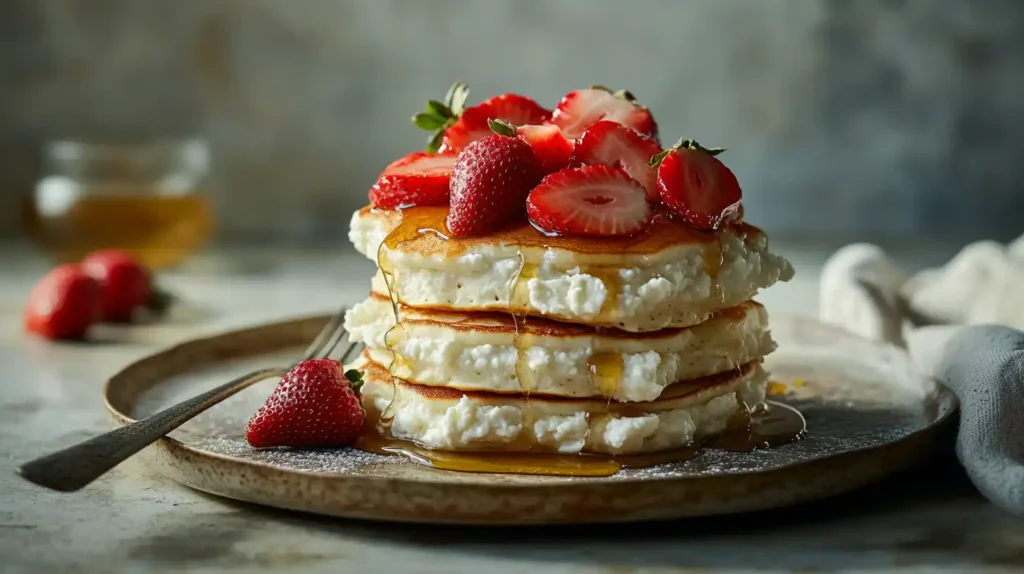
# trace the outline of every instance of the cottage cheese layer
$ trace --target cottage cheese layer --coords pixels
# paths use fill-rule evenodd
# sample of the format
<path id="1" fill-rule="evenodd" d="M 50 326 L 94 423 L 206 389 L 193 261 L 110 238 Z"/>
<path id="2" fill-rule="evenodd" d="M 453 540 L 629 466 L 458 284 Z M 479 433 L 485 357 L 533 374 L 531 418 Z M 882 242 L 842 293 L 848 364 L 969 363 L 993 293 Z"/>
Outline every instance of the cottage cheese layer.
<path id="1" fill-rule="evenodd" d="M 697 326 L 640 334 L 608 329 L 604 330 L 538 319 L 516 322 L 501 313 L 447 313 L 401 308 L 402 328 L 394 330 L 394 311 L 390 302 L 373 296 L 348 310 L 344 325 L 353 340 L 366 344 L 372 362 L 391 366 L 394 376 L 423 385 L 505 393 L 526 393 L 568 397 L 609 397 L 619 402 L 656 400 L 671 383 L 729 371 L 771 353 L 775 347 L 768 329 L 768 316 L 763 307 L 751 301 L 718 313 Z"/>
<path id="2" fill-rule="evenodd" d="M 480 238 L 449 239 L 444 236 L 443 208 L 413 208 L 414 213 L 363 209 L 353 214 L 349 237 L 356 248 L 382 266 L 372 282 L 372 292 L 385 297 L 392 291 L 399 302 L 410 307 L 448 309 L 464 311 L 494 310 L 638 332 L 696 325 L 716 311 L 741 304 L 778 281 L 789 281 L 794 270 L 787 260 L 769 252 L 765 233 L 747 224 L 731 225 L 713 234 L 696 232 L 676 222 L 657 222 L 646 236 L 629 240 L 546 238 L 527 225 Z"/>
<path id="3" fill-rule="evenodd" d="M 360 362 L 352 366 L 366 370 L 362 398 L 369 420 L 378 420 L 383 415 L 390 419 L 390 434 L 397 438 L 414 441 L 432 449 L 445 450 L 494 450 L 569 453 L 587 452 L 625 455 L 683 448 L 696 440 L 722 433 L 731 418 L 745 405 L 752 406 L 764 400 L 767 376 L 758 363 L 749 364 L 734 375 L 707 380 L 702 387 L 673 389 L 673 396 L 650 402 L 625 405 L 604 401 L 510 397 L 486 393 L 460 393 L 447 388 L 429 387 L 393 381 L 382 367 Z"/>

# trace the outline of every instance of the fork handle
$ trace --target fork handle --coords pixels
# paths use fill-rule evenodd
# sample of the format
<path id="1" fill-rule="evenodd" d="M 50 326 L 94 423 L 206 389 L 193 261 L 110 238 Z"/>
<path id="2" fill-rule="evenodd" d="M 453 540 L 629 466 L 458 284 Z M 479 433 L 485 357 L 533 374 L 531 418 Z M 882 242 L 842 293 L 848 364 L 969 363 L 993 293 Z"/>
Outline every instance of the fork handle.
<path id="1" fill-rule="evenodd" d="M 209 408 L 255 383 L 272 377 L 285 375 L 285 369 L 269 368 L 244 375 L 198 396 L 172 406 L 153 415 L 59 451 L 28 462 L 15 470 L 21 477 L 35 484 L 59 491 L 68 492 L 76 491 L 89 484 L 117 465 Z"/>

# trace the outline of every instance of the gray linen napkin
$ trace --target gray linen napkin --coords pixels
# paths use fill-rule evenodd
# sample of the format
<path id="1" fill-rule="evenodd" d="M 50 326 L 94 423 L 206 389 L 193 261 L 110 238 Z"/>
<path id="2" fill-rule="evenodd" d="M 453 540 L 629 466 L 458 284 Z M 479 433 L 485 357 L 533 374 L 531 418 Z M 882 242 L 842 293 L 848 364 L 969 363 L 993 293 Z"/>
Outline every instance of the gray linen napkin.
<path id="1" fill-rule="evenodd" d="M 1024 237 L 1006 248 L 988 241 L 969 246 L 942 269 L 928 270 L 908 279 L 877 245 L 858 244 L 842 248 L 825 263 L 821 280 L 821 319 L 872 339 L 907 347 L 918 368 L 952 390 L 960 402 L 961 419 L 955 452 L 978 490 L 1001 509 L 1024 518 L 1024 332 L 1011 328 L 1024 326 Z M 954 323 L 942 325 L 928 325 L 932 322 Z"/>

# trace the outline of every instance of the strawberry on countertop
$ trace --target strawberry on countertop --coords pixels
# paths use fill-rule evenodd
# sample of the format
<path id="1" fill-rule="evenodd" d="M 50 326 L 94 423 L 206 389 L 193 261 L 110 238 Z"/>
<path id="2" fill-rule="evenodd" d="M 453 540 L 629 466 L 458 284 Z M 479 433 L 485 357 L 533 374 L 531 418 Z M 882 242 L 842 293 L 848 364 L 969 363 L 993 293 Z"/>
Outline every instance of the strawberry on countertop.
<path id="1" fill-rule="evenodd" d="M 151 278 L 149 270 L 138 261 L 130 252 L 118 250 L 99 250 L 91 253 L 84 258 L 81 265 L 83 271 L 97 281 L 101 289 L 101 320 L 113 322 L 129 322 L 135 310 L 149 305 L 151 295 Z"/>
<path id="2" fill-rule="evenodd" d="M 553 113 L 550 123 L 558 126 L 566 137 L 572 139 L 579 138 L 587 128 L 601 120 L 609 120 L 629 127 L 658 142 L 658 129 L 653 117 L 647 108 L 638 104 L 634 96 L 624 89 L 614 93 L 608 89 L 600 86 L 595 86 L 590 88 L 573 91 L 566 95 L 557 106 Z"/>
<path id="3" fill-rule="evenodd" d="M 645 188 L 648 199 L 655 202 L 659 200 L 659 191 L 657 183 L 657 170 L 649 165 L 653 157 L 662 151 L 661 146 L 655 141 L 642 135 L 633 129 L 610 120 L 601 120 L 588 127 L 575 145 L 571 164 L 575 166 L 586 165 L 604 165 L 621 168 Z"/>
<path id="4" fill-rule="evenodd" d="M 369 199 L 375 207 L 383 209 L 396 209 L 411 206 L 445 205 L 449 198 L 449 183 L 456 156 L 448 154 L 433 154 L 422 152 L 414 152 L 402 157 L 388 165 L 381 174 L 369 193 Z"/>
<path id="5" fill-rule="evenodd" d="M 365 421 L 365 415 L 356 392 L 361 383 L 358 371 L 342 372 L 340 362 L 329 359 L 315 359 L 300 363 L 284 376 L 266 402 L 250 419 L 245 430 L 246 442 L 255 447 L 319 447 L 351 445 L 358 439 Z"/>
<path id="6" fill-rule="evenodd" d="M 481 235 L 494 231 L 496 227 L 524 218 L 526 197 L 540 180 L 543 175 L 530 145 L 518 137 L 493 132 L 491 136 L 470 143 L 458 156 L 452 173 L 450 205 L 447 226 L 452 234 L 459 237 Z M 496 131 L 506 132 L 507 125 L 493 123 Z"/>
<path id="7" fill-rule="evenodd" d="M 493 120 L 500 120 L 516 125 L 543 123 L 551 117 L 551 111 L 544 108 L 530 98 L 516 94 L 504 94 L 490 98 L 472 107 L 464 108 L 469 89 L 465 84 L 456 83 L 449 90 L 444 103 L 433 100 L 429 101 L 426 110 L 414 116 L 413 121 L 419 127 L 434 133 L 427 147 L 427 152 L 457 153 L 464 149 L 468 144 L 492 134 L 488 121 Z"/>
<path id="8" fill-rule="evenodd" d="M 24 313 L 24 325 L 28 331 L 49 339 L 78 339 L 84 336 L 89 327 L 99 318 L 101 295 L 100 285 L 77 264 L 65 264 L 51 270 L 32 288 Z"/>
<path id="9" fill-rule="evenodd" d="M 543 231 L 554 234 L 605 237 L 621 237 L 634 235 L 644 230 L 652 220 L 652 212 L 647 200 L 644 188 L 622 169 L 605 166 L 588 166 L 574 169 L 567 169 L 547 176 L 529 195 L 527 202 L 527 212 L 532 223 Z"/>
<path id="10" fill-rule="evenodd" d="M 716 156 L 725 149 L 706 149 L 694 141 L 680 140 L 676 145 L 652 158 L 651 165 L 658 169 L 658 185 L 662 201 L 674 212 L 680 216 L 690 225 L 698 229 L 707 230 L 717 229 L 723 221 L 731 221 L 743 216 L 739 213 L 742 193 L 735 175 Z"/>

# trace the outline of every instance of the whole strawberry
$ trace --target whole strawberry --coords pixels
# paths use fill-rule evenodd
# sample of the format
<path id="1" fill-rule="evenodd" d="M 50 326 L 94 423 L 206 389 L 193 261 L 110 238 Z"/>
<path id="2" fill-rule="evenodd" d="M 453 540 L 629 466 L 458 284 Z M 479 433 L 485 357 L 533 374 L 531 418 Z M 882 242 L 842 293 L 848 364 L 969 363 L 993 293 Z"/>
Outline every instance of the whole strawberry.
<path id="1" fill-rule="evenodd" d="M 128 252 L 116 250 L 101 250 L 89 254 L 81 263 L 83 271 L 95 279 L 101 287 L 101 318 L 106 321 L 115 322 L 129 322 L 136 309 L 146 306 L 150 299 L 151 291 L 151 280 L 149 271 Z"/>
<path id="2" fill-rule="evenodd" d="M 246 442 L 255 447 L 319 447 L 352 445 L 359 437 L 366 418 L 354 388 L 362 385 L 358 371 L 342 372 L 340 362 L 329 359 L 316 359 L 301 362 L 284 376 L 266 402 L 250 419 L 245 430 Z"/>
<path id="3" fill-rule="evenodd" d="M 35 286 L 30 293 L 24 314 L 24 325 L 28 331 L 50 339 L 78 339 L 84 336 L 89 327 L 98 319 L 100 300 L 100 288 L 95 280 L 83 272 L 79 265 L 67 264 L 55 268 L 45 275 Z"/>
<path id="4" fill-rule="evenodd" d="M 675 145 L 652 158 L 650 165 L 657 168 L 657 182 L 662 202 L 673 212 L 684 219 L 692 227 L 703 230 L 715 230 L 724 223 L 735 221 L 743 216 L 739 212 L 741 208 L 742 192 L 736 177 L 717 157 L 725 149 L 707 149 L 694 141 L 680 140 Z"/>
<path id="5" fill-rule="evenodd" d="M 493 232 L 495 228 L 525 218 L 525 201 L 527 196 L 540 180 L 543 173 L 529 144 L 515 136 L 514 129 L 508 135 L 496 134 L 469 143 L 458 156 L 452 172 L 450 194 L 450 209 L 446 225 L 454 236 L 472 236 Z M 500 124 L 492 123 L 492 129 L 503 130 Z"/>

